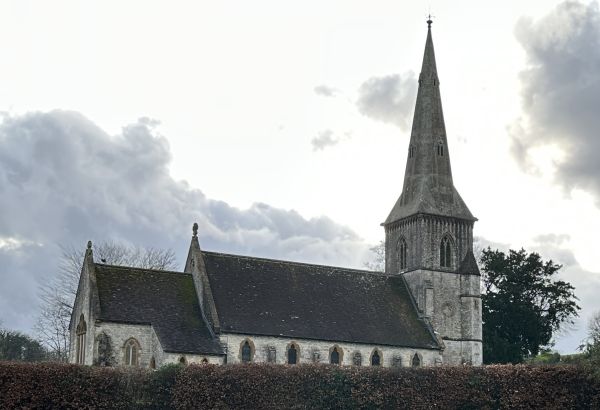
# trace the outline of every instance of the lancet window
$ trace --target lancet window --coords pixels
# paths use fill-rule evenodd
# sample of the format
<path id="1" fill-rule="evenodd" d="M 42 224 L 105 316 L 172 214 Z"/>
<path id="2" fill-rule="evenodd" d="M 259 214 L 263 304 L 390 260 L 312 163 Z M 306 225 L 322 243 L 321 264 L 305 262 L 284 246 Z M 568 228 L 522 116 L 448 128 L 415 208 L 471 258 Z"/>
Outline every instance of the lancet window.
<path id="1" fill-rule="evenodd" d="M 291 344 L 288 349 L 288 364 L 297 364 L 298 360 L 298 349 L 296 345 L 295 344 Z"/>
<path id="2" fill-rule="evenodd" d="M 331 352 L 330 355 L 330 363 L 333 364 L 340 364 L 340 353 L 338 349 L 338 347 L 334 347 Z"/>
<path id="3" fill-rule="evenodd" d="M 139 360 L 140 346 L 138 342 L 135 338 L 131 338 L 126 341 L 125 346 L 125 351 L 124 364 L 128 366 L 139 366 Z"/>
<path id="4" fill-rule="evenodd" d="M 403 270 L 406 269 L 407 265 L 407 244 L 404 238 L 400 238 L 398 242 L 398 256 L 399 270 Z"/>
<path id="5" fill-rule="evenodd" d="M 440 244 L 440 267 L 450 268 L 452 265 L 452 245 L 451 241 L 448 237 L 444 237 Z"/>
<path id="6" fill-rule="evenodd" d="M 252 361 L 252 348 L 248 340 L 245 340 L 241 347 L 241 356 L 242 362 L 243 362 L 247 363 Z"/>
<path id="7" fill-rule="evenodd" d="M 380 366 L 381 364 L 381 356 L 380 354 L 376 349 L 371 356 L 371 365 L 374 366 Z"/>
<path id="8" fill-rule="evenodd" d="M 87 326 L 83 314 L 81 314 L 78 325 L 76 329 L 76 333 L 77 337 L 76 342 L 76 364 L 85 364 L 85 343 L 87 330 Z"/>

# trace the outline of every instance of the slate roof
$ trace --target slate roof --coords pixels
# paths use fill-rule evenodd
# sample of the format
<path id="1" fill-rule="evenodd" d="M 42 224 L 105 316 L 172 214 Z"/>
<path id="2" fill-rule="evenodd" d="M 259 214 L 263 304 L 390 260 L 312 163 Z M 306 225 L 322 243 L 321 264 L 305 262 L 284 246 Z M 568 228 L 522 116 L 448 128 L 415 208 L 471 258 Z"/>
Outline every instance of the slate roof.
<path id="1" fill-rule="evenodd" d="M 217 340 L 212 335 L 203 319 L 191 274 L 98 264 L 94 264 L 100 305 L 99 319 L 103 321 L 126 323 L 148 324 L 153 326 L 164 351 L 179 353 L 214 354 L 223 354 L 223 350 Z"/>
<path id="2" fill-rule="evenodd" d="M 425 324 L 419 317 L 403 278 L 374 272 L 217 253 L 203 251 L 204 261 L 221 326 L 221 332 L 276 336 L 333 341 L 438 349 L 439 345 Z"/>
<path id="3" fill-rule="evenodd" d="M 463 259 L 459 267 L 458 272 L 462 274 L 480 275 L 479 267 L 478 267 L 476 259 L 472 251 L 470 249 Z"/>

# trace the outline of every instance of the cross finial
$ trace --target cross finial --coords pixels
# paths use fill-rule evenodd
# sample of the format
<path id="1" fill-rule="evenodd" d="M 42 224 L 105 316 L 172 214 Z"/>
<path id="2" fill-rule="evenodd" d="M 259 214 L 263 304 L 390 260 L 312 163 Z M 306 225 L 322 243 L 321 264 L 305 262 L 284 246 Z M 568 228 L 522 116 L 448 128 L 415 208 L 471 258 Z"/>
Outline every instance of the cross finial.
<path id="1" fill-rule="evenodd" d="M 197 235 L 198 229 L 198 225 L 199 224 L 195 223 L 193 225 L 193 236 L 196 237 Z"/>
<path id="2" fill-rule="evenodd" d="M 87 244 L 87 249 L 91 249 L 92 247 L 92 241 L 88 241 Z"/>
<path id="3" fill-rule="evenodd" d="M 433 17 L 430 13 L 428 16 L 428 20 L 426 21 L 428 25 L 428 28 L 431 28 L 431 25 L 433 21 L 432 20 Z"/>

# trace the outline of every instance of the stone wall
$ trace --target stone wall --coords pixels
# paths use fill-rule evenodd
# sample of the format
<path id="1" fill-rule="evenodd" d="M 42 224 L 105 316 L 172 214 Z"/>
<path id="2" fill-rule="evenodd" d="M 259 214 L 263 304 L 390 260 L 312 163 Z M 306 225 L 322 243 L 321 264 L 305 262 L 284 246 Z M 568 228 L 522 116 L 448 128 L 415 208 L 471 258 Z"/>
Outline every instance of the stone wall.
<path id="1" fill-rule="evenodd" d="M 227 346 L 227 363 L 241 363 L 241 346 L 248 339 L 253 351 L 253 362 L 263 363 L 269 361 L 269 351 L 275 351 L 275 363 L 282 364 L 287 364 L 287 351 L 292 342 L 298 347 L 298 363 L 329 363 L 329 356 L 334 346 L 338 347 L 340 353 L 340 361 L 342 365 L 353 365 L 353 359 L 356 353 L 360 353 L 361 359 L 361 366 L 371 366 L 371 356 L 376 349 L 381 359 L 381 365 L 385 367 L 400 366 L 407 367 L 411 365 L 412 358 L 417 354 L 422 366 L 442 365 L 442 358 L 440 350 L 397 347 L 338 342 L 340 343 L 303 339 L 294 339 L 282 337 L 259 336 L 235 334 L 221 334 L 221 342 Z"/>
<path id="2" fill-rule="evenodd" d="M 447 271 L 456 271 L 468 250 L 472 250 L 473 242 L 473 222 L 459 219 L 427 215 L 415 215 L 386 226 L 386 241 L 385 245 L 386 261 L 386 273 L 394 273 L 419 269 L 433 269 Z M 440 244 L 444 236 L 450 238 L 453 247 L 451 267 L 447 268 L 440 267 Z M 402 270 L 399 264 L 398 243 L 403 237 L 407 245 L 407 267 Z"/>
<path id="3" fill-rule="evenodd" d="M 94 321 L 93 312 L 90 306 L 90 296 L 91 292 L 90 275 L 94 273 L 89 271 L 93 269 L 93 264 L 87 263 L 87 259 L 83 265 L 79 281 L 77 294 L 75 299 L 71 318 L 70 340 L 69 363 L 77 363 L 77 353 L 76 349 L 77 337 L 76 330 L 82 314 L 86 323 L 87 329 L 85 337 L 85 347 L 84 364 L 89 365 L 93 363 L 93 359 Z"/>
<path id="4" fill-rule="evenodd" d="M 422 314 L 428 317 L 433 328 L 444 341 L 446 348 L 443 354 L 445 364 L 461 364 L 466 363 L 481 364 L 481 344 L 482 336 L 481 303 L 479 283 L 480 277 L 475 275 L 463 275 L 455 273 L 426 270 L 416 270 L 403 273 Z M 459 341 L 469 347 L 474 343 L 480 346 L 475 348 L 455 348 L 450 341 Z M 479 353 L 477 357 L 471 354 Z"/>
<path id="5" fill-rule="evenodd" d="M 138 361 L 140 367 L 150 367 L 151 358 L 154 357 L 157 368 L 165 364 L 180 363 L 182 358 L 185 364 L 200 363 L 206 358 L 209 363 L 216 364 L 222 364 L 224 360 L 223 356 L 200 355 L 196 354 L 164 352 L 159 340 L 154 330 L 151 325 L 139 325 L 102 322 L 96 328 L 95 353 L 94 357 L 97 364 L 101 354 L 99 350 L 100 340 L 100 335 L 104 333 L 109 337 L 112 348 L 114 361 L 111 365 L 123 365 L 125 358 L 125 343 L 131 338 L 135 338 L 140 346 Z"/>

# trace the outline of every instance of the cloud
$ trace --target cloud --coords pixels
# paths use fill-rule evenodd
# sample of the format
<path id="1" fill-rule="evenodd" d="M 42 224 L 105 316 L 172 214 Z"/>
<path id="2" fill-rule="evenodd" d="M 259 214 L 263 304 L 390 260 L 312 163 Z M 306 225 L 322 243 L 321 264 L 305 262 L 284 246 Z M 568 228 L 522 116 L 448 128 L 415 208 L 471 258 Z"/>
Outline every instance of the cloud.
<path id="1" fill-rule="evenodd" d="M 111 136 L 77 112 L 54 111 L 47 113 L 31 113 L 21 116 L 6 116 L 0 125 L 0 259 L 0 318 L 7 327 L 28 330 L 36 319 L 38 286 L 56 274 L 60 253 L 60 245 L 84 247 L 88 239 L 101 241 L 110 240 L 135 245 L 174 249 L 180 262 L 184 260 L 191 235 L 191 224 L 196 221 L 200 225 L 199 234 L 202 247 L 211 250 L 318 263 L 360 267 L 369 247 L 356 233 L 326 217 L 306 219 L 295 211 L 277 208 L 257 202 L 248 209 L 238 209 L 224 202 L 208 198 L 199 190 L 191 187 L 184 181 L 176 181 L 169 174 L 170 150 L 167 140 L 155 131 L 156 121 L 145 119 L 124 127 L 119 135 Z"/>
<path id="2" fill-rule="evenodd" d="M 329 129 L 319 132 L 318 136 L 312 139 L 311 143 L 313 147 L 313 151 L 323 150 L 328 147 L 333 146 L 339 143 L 341 139 L 332 137 L 334 134 L 332 130 Z"/>
<path id="3" fill-rule="evenodd" d="M 522 110 L 523 114 L 510 128 L 513 156 L 526 171 L 535 172 L 535 152 L 541 148 L 555 147 L 561 154 L 551 158 L 556 180 L 568 191 L 577 188 L 586 190 L 600 199 L 600 162 L 597 157 L 600 150 L 600 116 L 597 111 L 600 105 L 600 17 L 597 1 L 587 5 L 576 2 L 567 1 L 558 5 L 551 13 L 539 20 L 521 19 L 516 26 L 515 33 L 527 55 L 527 68 L 520 73 Z"/>
<path id="4" fill-rule="evenodd" d="M 376 120 L 395 125 L 404 130 L 409 129 L 412 111 L 416 97 L 417 87 L 417 81 L 414 73 L 410 71 L 402 75 L 396 74 L 379 77 L 373 77 L 364 82 L 360 87 L 358 99 L 356 103 L 360 113 Z"/>
<path id="5" fill-rule="evenodd" d="M 338 94 L 338 90 L 332 87 L 325 85 L 320 85 L 314 88 L 314 92 L 318 95 L 326 97 L 333 97 L 337 95 Z"/>
<path id="6" fill-rule="evenodd" d="M 552 259 L 556 263 L 563 265 L 558 274 L 558 279 L 566 281 L 575 287 L 575 294 L 579 299 L 578 304 L 581 308 L 579 317 L 575 319 L 574 325 L 568 326 L 555 336 L 557 349 L 564 353 L 574 353 L 586 335 L 588 321 L 594 313 L 600 311 L 600 301 L 597 296 L 600 292 L 600 272 L 593 272 L 583 269 L 578 262 L 572 250 L 568 247 L 569 235 L 563 234 L 551 234 L 537 236 L 531 250 L 539 253 L 544 260 Z"/>

